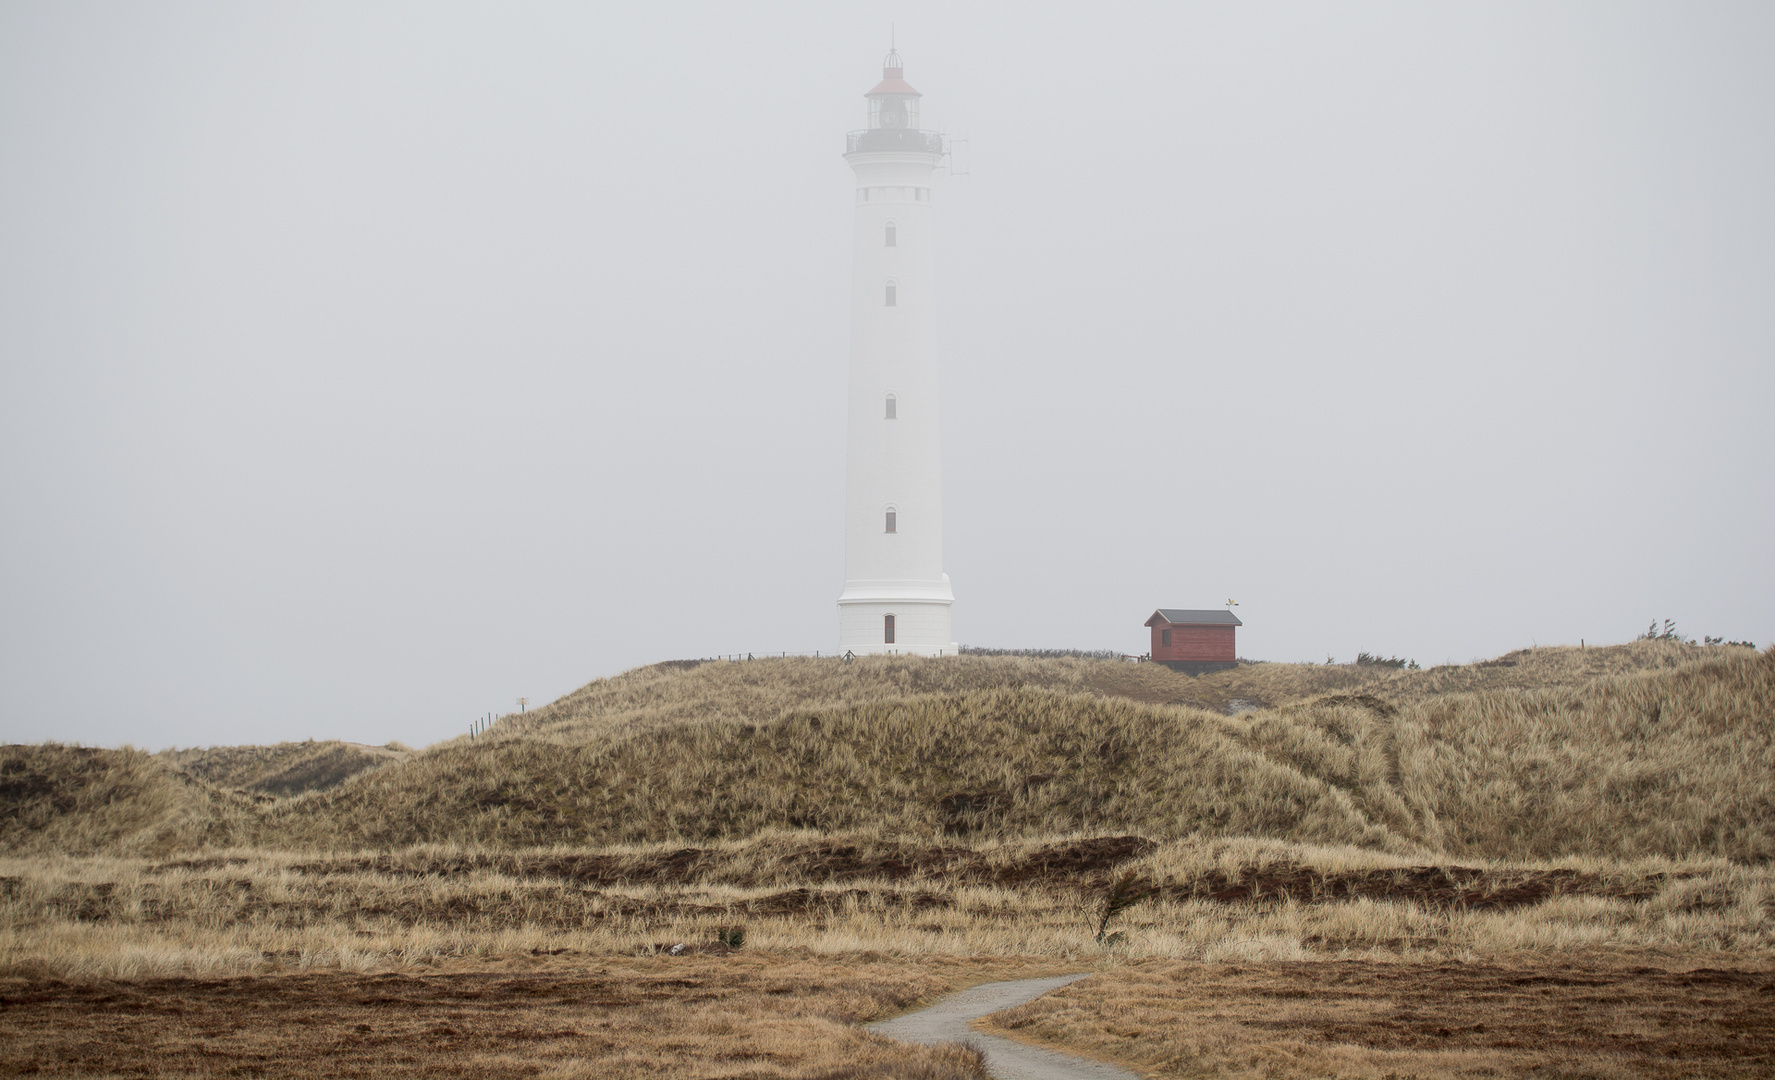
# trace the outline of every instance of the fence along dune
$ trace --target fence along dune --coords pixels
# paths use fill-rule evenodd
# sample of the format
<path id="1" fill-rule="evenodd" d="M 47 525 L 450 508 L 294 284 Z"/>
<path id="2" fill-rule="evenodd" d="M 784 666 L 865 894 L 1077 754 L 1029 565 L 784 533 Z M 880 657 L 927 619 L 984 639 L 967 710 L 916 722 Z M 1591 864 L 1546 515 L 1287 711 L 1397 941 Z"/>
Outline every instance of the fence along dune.
<path id="1" fill-rule="evenodd" d="M 5 748 L 0 773 L 8 798 L 0 845 L 13 852 L 156 854 L 237 844 L 310 851 L 442 842 L 502 846 L 714 841 L 783 828 L 980 839 L 1126 831 L 1158 839 L 1249 836 L 1395 852 L 1498 858 L 1693 856 L 1763 862 L 1773 854 L 1775 653 L 1642 641 L 1610 650 L 1536 650 L 1454 670 L 1368 671 L 1318 665 L 1254 665 L 1198 681 L 1146 666 L 1087 660 L 990 657 L 872 659 L 851 664 L 809 658 L 652 667 L 600 681 L 475 740 L 462 737 L 290 798 L 257 800 L 203 783 L 162 756 L 50 746 Z M 1234 716 L 1165 700 L 1260 699 L 1266 706 Z"/>

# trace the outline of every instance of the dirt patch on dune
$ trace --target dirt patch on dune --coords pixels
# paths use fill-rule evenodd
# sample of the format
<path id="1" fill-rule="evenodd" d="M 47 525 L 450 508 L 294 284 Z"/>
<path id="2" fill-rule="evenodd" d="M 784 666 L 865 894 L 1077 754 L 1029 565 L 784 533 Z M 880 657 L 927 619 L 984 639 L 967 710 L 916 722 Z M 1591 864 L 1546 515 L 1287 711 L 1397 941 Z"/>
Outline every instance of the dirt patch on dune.
<path id="1" fill-rule="evenodd" d="M 1149 704 L 1186 706 L 1211 711 L 1223 711 L 1225 697 L 1218 689 L 1207 687 L 1191 676 L 1170 670 L 1165 665 L 1156 663 L 1093 664 L 1086 674 L 1086 684 L 1093 692 L 1108 697 L 1118 697 Z"/>
<path id="2" fill-rule="evenodd" d="M 1310 705 L 1331 707 L 1338 706 L 1352 707 L 1364 709 L 1382 718 L 1390 718 L 1398 715 L 1398 708 L 1384 699 L 1369 694 L 1356 694 L 1350 695 L 1334 694 L 1313 699 Z"/>
<path id="3" fill-rule="evenodd" d="M 243 875 L 244 860 L 225 858 L 169 861 L 130 882 L 65 882 L 44 891 L 39 911 L 47 918 L 84 923 L 249 925 L 293 929 L 331 923 L 366 929 L 419 925 L 472 925 L 481 929 L 590 927 L 613 918 L 656 920 L 759 917 L 824 919 L 828 913 L 861 908 L 879 911 L 916 911 L 953 906 L 955 887 L 986 884 L 1046 892 L 1096 890 L 1122 864 L 1151 852 L 1156 845 L 1139 836 L 1089 838 L 1012 851 L 908 844 L 799 843 L 730 849 L 694 848 L 627 854 L 409 852 L 262 865 Z M 21 893 L 24 882 L 0 880 L 0 894 Z M 730 900 L 730 886 L 763 894 Z"/>
<path id="4" fill-rule="evenodd" d="M 1188 882 L 1160 885 L 1155 894 L 1174 900 L 1203 899 L 1226 903 L 1320 903 L 1362 899 L 1416 903 L 1438 909 L 1497 910 L 1529 906 L 1563 894 L 1634 900 L 1654 897 L 1668 879 L 1693 875 L 1653 873 L 1626 881 L 1571 869 L 1531 870 L 1491 870 L 1453 865 L 1326 873 L 1303 866 L 1245 868 L 1236 872 L 1213 872 Z"/>
<path id="5" fill-rule="evenodd" d="M 950 897 L 927 892 L 873 892 L 857 889 L 822 891 L 798 888 L 744 903 L 743 908 L 748 914 L 767 916 L 789 916 L 828 912 L 847 905 L 870 906 L 878 904 L 914 911 L 951 906 Z"/>
<path id="6" fill-rule="evenodd" d="M 480 854 L 425 856 L 411 853 L 308 861 L 290 868 L 305 875 L 324 876 L 359 873 L 442 878 L 491 872 L 519 879 L 543 879 L 588 886 L 718 884 L 759 888 L 782 884 L 835 884 L 868 879 L 891 881 L 922 879 L 952 883 L 1024 884 L 1045 879 L 1072 879 L 1106 875 L 1121 863 L 1146 855 L 1157 845 L 1137 835 L 1085 839 L 1046 846 L 1008 858 L 963 847 L 827 843 L 734 849 L 692 848 L 634 855 Z M 190 861 L 164 864 L 156 869 L 194 867 Z"/>
<path id="7" fill-rule="evenodd" d="M 796 888 L 748 899 L 715 904 L 698 895 L 638 897 L 616 890 L 601 890 L 548 883 L 464 890 L 440 896 L 419 883 L 375 891 L 362 890 L 347 880 L 321 882 L 312 889 L 269 895 L 246 880 L 213 882 L 214 888 L 170 889 L 145 881 L 125 893 L 114 883 L 68 883 L 49 898 L 45 913 L 57 919 L 89 924 L 119 923 L 164 925 L 203 920 L 293 929 L 330 922 L 364 932 L 419 925 L 470 925 L 482 930 L 587 928 L 611 919 L 658 921 L 715 918 L 823 918 L 835 912 L 855 908 L 908 912 L 952 906 L 952 896 L 918 889 Z"/>
<path id="8" fill-rule="evenodd" d="M 1123 863 L 1144 857 L 1158 847 L 1154 842 L 1138 836 L 1116 836 L 1089 839 L 1043 848 L 997 871 L 991 879 L 997 885 L 1021 885 L 1061 879 L 1090 879 L 1104 877 Z"/>

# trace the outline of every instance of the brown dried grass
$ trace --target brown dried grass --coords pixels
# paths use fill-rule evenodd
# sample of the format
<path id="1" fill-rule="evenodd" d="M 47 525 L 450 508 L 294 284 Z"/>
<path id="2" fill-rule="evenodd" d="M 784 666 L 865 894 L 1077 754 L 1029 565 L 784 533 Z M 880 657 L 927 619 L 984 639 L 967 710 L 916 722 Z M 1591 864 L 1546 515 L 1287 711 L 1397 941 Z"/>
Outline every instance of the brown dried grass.
<path id="1" fill-rule="evenodd" d="M 1123 1062 L 1168 1077 L 1231 1077 L 1293 1080 L 1331 1076 L 1370 1080 L 1413 1076 L 1425 1080 L 1509 1076 L 1689 1078 L 1769 1076 L 1775 1069 L 1775 968 L 1729 959 L 1703 967 L 1653 956 L 1596 955 L 1514 958 L 1477 963 L 1404 965 L 1371 961 L 1219 963 L 1138 960 L 988 1018 L 981 1026 L 996 1033 Z"/>
<path id="2" fill-rule="evenodd" d="M 1419 961 L 1607 948 L 1775 957 L 1775 870 L 1709 861 L 1424 864 L 1374 851 L 1245 840 L 1152 844 L 1133 838 L 1079 838 L 925 846 L 864 836 L 784 834 L 700 848 L 543 849 L 524 852 L 430 846 L 387 852 L 329 856 L 242 850 L 191 860 L 49 857 L 0 859 L 0 973 L 68 978 L 143 978 L 297 970 L 407 970 L 485 956 L 602 956 L 653 954 L 682 944 L 687 952 L 732 953 L 719 943 L 731 927 L 744 928 L 746 948 L 828 955 L 1039 957 L 1087 965 L 1145 956 L 1269 959 L 1360 957 Z M 1104 950 L 1092 934 L 1111 882 L 1129 873 L 1155 896 L 1116 917 L 1121 945 Z"/>
<path id="3" fill-rule="evenodd" d="M 943 960 L 917 963 L 750 954 L 730 957 L 606 958 L 580 964 L 551 960 L 476 962 L 436 971 L 322 972 L 230 978 L 151 978 L 131 981 L 0 979 L 0 1073 L 57 1076 L 471 1077 L 634 1078 L 663 1076 L 800 1080 L 985 1080 L 979 1054 L 959 1046 L 914 1047 L 872 1035 L 856 1026 L 974 982 L 1046 973 L 1041 965 Z"/>

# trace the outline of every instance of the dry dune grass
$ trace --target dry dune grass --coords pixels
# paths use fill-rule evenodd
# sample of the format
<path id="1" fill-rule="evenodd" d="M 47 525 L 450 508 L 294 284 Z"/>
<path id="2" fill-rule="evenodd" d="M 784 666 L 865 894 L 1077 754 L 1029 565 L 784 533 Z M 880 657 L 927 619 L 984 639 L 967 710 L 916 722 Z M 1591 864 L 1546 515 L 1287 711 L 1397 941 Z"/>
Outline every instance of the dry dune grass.
<path id="1" fill-rule="evenodd" d="M 1347 793 L 1366 818 L 1435 851 L 1461 856 L 1536 858 L 1585 854 L 1615 857 L 1713 855 L 1759 862 L 1775 854 L 1775 653 L 1734 655 L 1665 670 L 1596 679 L 1575 686 L 1445 693 L 1393 702 L 1373 695 L 1330 695 L 1275 709 L 1243 714 L 1229 723 L 1247 725 L 1242 743 Z"/>
<path id="2" fill-rule="evenodd" d="M 849 664 L 833 659 L 767 658 L 746 662 L 675 661 L 648 666 L 595 682 L 521 717 L 506 717 L 490 732 L 493 738 L 518 736 L 569 741 L 601 740 L 620 733 L 700 722 L 764 722 L 791 710 L 810 710 L 877 701 L 1010 688 L 1041 689 L 1158 704 L 1186 705 L 1224 712 L 1234 700 L 1272 706 L 1330 693 L 1379 693 L 1398 700 L 1462 691 L 1575 687 L 1593 679 L 1670 669 L 1729 654 L 1749 654 L 1751 650 L 1702 647 L 1667 641 L 1638 641 L 1623 645 L 1593 648 L 1552 647 L 1523 650 L 1478 663 L 1412 671 L 1350 665 L 1257 663 L 1192 679 L 1158 664 L 1070 658 L 961 656 L 929 661 L 914 657 L 866 657 Z"/>
<path id="3" fill-rule="evenodd" d="M 762 722 L 713 721 L 648 727 L 602 743 L 565 745 L 517 736 L 473 746 L 456 744 L 265 813 L 256 841 L 281 846 L 385 846 L 437 840 L 516 844 L 638 842 L 672 837 L 698 842 L 785 827 L 918 835 L 1040 836 L 1092 830 L 1137 832 L 1158 839 L 1230 834 L 1492 858 L 1709 855 L 1754 861 L 1775 857 L 1775 655 L 1738 650 L 1689 665 L 1550 688 L 1500 689 L 1399 697 L 1334 694 L 1232 716 L 1047 688 L 1007 687 L 792 710 Z"/>
<path id="4" fill-rule="evenodd" d="M 1492 858 L 1715 856 L 1758 862 L 1775 856 L 1775 654 L 1647 641 L 1611 650 L 1545 650 L 1460 671 L 1386 672 L 1379 683 L 1334 686 L 1289 675 L 1309 695 L 1234 716 L 1129 698 L 1181 678 L 1152 665 L 975 657 L 838 662 L 798 660 L 651 668 L 600 683 L 485 738 L 456 740 L 297 797 L 257 805 L 143 754 L 47 746 L 0 749 L 0 850 L 152 854 L 237 844 L 322 850 L 445 842 L 513 846 L 719 840 L 784 828 L 1006 838 L 1114 831 L 1154 837 L 1259 836 L 1304 843 L 1360 845 L 1393 852 Z M 1267 665 L 1250 665 L 1228 691 L 1259 696 Z"/>
<path id="5" fill-rule="evenodd" d="M 132 749 L 110 750 L 48 744 L 0 747 L 0 850 L 85 853 L 101 850 L 121 855 L 148 854 L 234 841 L 251 817 L 252 798 L 218 789 L 172 767 L 165 759 Z"/>
<path id="6" fill-rule="evenodd" d="M 1620 645 L 1586 648 L 1553 646 L 1518 650 L 1489 660 L 1417 670 L 1347 664 L 1259 663 L 1205 675 L 1194 681 L 1193 700 L 1221 709 L 1234 699 L 1265 706 L 1277 706 L 1324 694 L 1370 694 L 1401 701 L 1448 694 L 1490 691 L 1577 688 L 1593 680 L 1672 670 L 1724 656 L 1748 657 L 1754 651 L 1740 647 L 1703 647 L 1676 641 L 1642 640 Z"/>
<path id="7" fill-rule="evenodd" d="M 251 794 L 279 797 L 332 787 L 357 774 L 411 756 L 412 751 L 392 746 L 378 747 L 332 740 L 310 741 L 294 743 L 164 750 L 155 756 L 170 762 L 177 769 L 216 787 Z"/>
<path id="8" fill-rule="evenodd" d="M 80 979 L 331 969 L 374 971 L 445 966 L 475 957 L 650 955 L 677 945 L 721 954 L 734 927 L 744 929 L 744 949 L 826 955 L 1039 957 L 1090 964 L 1132 957 L 1269 960 L 1340 956 L 1390 960 L 1515 955 L 1602 948 L 1748 958 L 1775 958 L 1775 870 L 1708 860 L 1429 863 L 1354 847 L 1318 847 L 1252 839 L 1155 844 L 1134 836 L 930 845 L 873 836 L 773 835 L 692 849 L 662 845 L 517 851 L 436 846 L 336 855 L 246 850 L 173 860 L 53 857 L 0 859 L 0 974 Z M 1121 943 L 1107 951 L 1093 940 L 1092 927 L 1112 880 L 1131 871 L 1154 895 L 1115 919 Z"/>
<path id="9" fill-rule="evenodd" d="M 1166 836 L 1201 830 L 1400 847 L 1412 845 L 1363 819 L 1342 793 L 1239 744 L 1224 718 L 1045 690 L 999 689 L 948 696 L 923 696 L 791 713 L 761 724 L 709 723 L 650 729 L 601 745 L 565 746 L 517 737 L 482 747 L 455 746 L 266 814 L 262 842 L 301 847 L 401 845 L 432 840 L 509 844 L 640 842 L 670 837 L 699 842 L 784 827 L 839 831 L 864 829 L 923 836 L 976 833 L 1039 836 L 1092 828 Z"/>
<path id="10" fill-rule="evenodd" d="M 750 662 L 684 661 L 657 664 L 596 681 L 548 705 L 518 717 L 504 717 L 491 733 L 494 738 L 519 736 L 569 742 L 604 740 L 612 736 L 696 723 L 763 723 L 791 710 L 814 710 L 861 703 L 1016 687 L 1088 693 L 1090 672 L 1117 664 L 1063 659 L 1042 660 L 1014 657 L 946 657 L 933 662 L 919 657 L 864 657 L 850 663 L 826 658 L 765 658 Z"/>

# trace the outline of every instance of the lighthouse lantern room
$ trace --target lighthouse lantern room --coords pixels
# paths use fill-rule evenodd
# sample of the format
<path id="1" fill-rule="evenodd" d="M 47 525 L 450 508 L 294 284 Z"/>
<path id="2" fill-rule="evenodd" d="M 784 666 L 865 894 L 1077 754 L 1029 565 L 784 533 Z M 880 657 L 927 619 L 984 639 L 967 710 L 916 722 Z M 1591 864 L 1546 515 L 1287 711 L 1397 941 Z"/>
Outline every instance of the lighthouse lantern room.
<path id="1" fill-rule="evenodd" d="M 869 128 L 848 135 L 846 159 L 856 180 L 847 441 L 845 545 L 846 582 L 839 600 L 841 650 L 857 653 L 954 654 L 950 615 L 953 594 L 942 564 L 942 511 L 937 367 L 933 348 L 930 199 L 933 176 L 945 153 L 943 135 L 920 129 L 919 92 L 905 82 L 899 54 L 890 50 L 880 83 L 866 94 Z"/>

